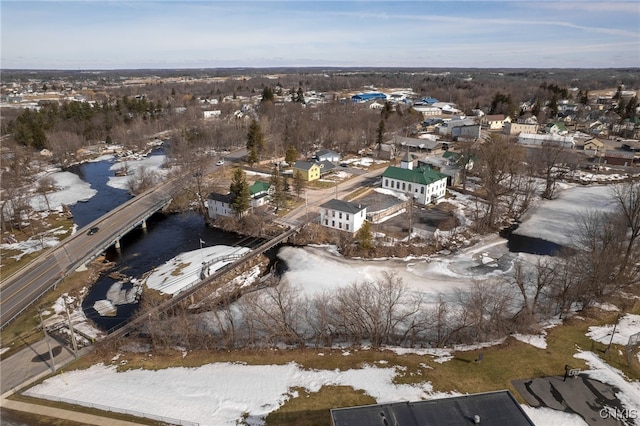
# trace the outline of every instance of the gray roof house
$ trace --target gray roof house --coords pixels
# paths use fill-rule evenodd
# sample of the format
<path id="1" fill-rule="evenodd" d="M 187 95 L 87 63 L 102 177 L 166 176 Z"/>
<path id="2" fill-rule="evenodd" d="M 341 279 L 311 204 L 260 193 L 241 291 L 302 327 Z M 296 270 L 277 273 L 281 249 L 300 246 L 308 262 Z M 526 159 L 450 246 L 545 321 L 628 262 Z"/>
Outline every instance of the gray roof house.
<path id="1" fill-rule="evenodd" d="M 321 149 L 316 152 L 316 154 L 315 158 L 319 161 L 324 161 L 337 162 L 341 160 L 341 156 L 340 153 L 327 149 Z"/>
<path id="2" fill-rule="evenodd" d="M 354 407 L 331 409 L 332 426 L 369 426 L 373 425 L 430 426 L 461 425 L 479 424 L 485 426 L 535 426 L 511 393 L 507 390 L 501 391 L 473 394 L 454 397 L 413 402 L 400 402 Z"/>

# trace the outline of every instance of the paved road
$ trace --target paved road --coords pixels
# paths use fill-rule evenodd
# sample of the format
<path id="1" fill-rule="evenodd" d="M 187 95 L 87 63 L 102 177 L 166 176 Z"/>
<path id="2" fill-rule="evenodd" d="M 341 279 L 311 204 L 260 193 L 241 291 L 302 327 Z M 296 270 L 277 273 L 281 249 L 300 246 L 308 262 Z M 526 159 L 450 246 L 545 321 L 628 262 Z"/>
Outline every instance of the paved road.
<path id="1" fill-rule="evenodd" d="M 64 240 L 57 246 L 45 252 L 25 267 L 3 281 L 0 285 L 0 322 L 3 327 L 23 310 L 36 300 L 45 292 L 59 282 L 63 277 L 102 252 L 116 240 L 123 232 L 134 227 L 152 211 L 172 198 L 176 189 L 172 180 L 134 198 L 106 214 L 72 236 Z M 98 226 L 100 231 L 93 235 L 87 235 L 87 229 Z"/>
<path id="2" fill-rule="evenodd" d="M 290 212 L 279 220 L 291 225 L 297 225 L 310 222 L 319 216 L 318 207 L 322 204 L 332 199 L 336 198 L 341 199 L 350 193 L 364 186 L 374 186 L 373 182 L 377 181 L 386 168 L 380 168 L 355 176 L 348 180 L 337 185 L 338 187 L 322 189 L 305 189 L 305 194 L 301 196 L 306 197 L 306 205 Z"/>

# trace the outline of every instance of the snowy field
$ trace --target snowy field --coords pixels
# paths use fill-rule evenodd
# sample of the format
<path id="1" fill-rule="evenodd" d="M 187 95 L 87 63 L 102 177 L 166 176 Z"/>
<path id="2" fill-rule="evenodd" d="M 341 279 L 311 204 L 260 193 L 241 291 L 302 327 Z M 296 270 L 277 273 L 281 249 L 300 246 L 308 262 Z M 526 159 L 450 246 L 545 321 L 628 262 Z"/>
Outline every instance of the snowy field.
<path id="1" fill-rule="evenodd" d="M 540 200 L 525 214 L 519 227 L 514 233 L 520 235 L 538 238 L 566 246 L 573 246 L 572 239 L 575 234 L 575 228 L 576 218 L 588 211 L 612 211 L 614 207 L 610 186 L 566 186 L 558 192 L 558 197 L 553 200 Z"/>
<path id="2" fill-rule="evenodd" d="M 428 381 L 418 384 L 394 384 L 393 380 L 397 373 L 396 369 L 383 364 L 342 371 L 336 370 L 304 370 L 294 363 L 283 365 L 246 365 L 239 363 L 215 363 L 196 368 L 171 368 L 154 371 L 138 369 L 120 373 L 116 372 L 117 356 L 110 365 L 97 364 L 86 370 L 69 371 L 51 378 L 25 393 L 31 396 L 79 403 L 85 405 L 100 405 L 112 407 L 120 411 L 126 410 L 198 423 L 202 425 L 235 425 L 244 413 L 248 413 L 247 423 L 254 425 L 262 425 L 267 414 L 283 405 L 289 399 L 299 395 L 292 387 L 303 388 L 309 392 L 317 392 L 323 386 L 350 386 L 375 398 L 378 403 L 441 398 L 460 394 L 435 392 Z M 610 368 L 592 352 L 579 352 L 576 357 L 586 360 L 590 367 L 585 373 L 597 380 L 616 386 L 621 391 L 617 396 L 628 409 L 640 409 L 640 385 L 636 382 L 627 382 L 617 370 Z M 544 408 L 522 406 L 535 424 L 561 426 L 587 425 L 579 416 Z M 345 350 L 343 356 L 351 356 Z"/>
<path id="3" fill-rule="evenodd" d="M 239 256 L 251 251 L 248 248 L 217 245 L 183 253 L 171 259 L 164 264 L 154 269 L 143 281 L 146 286 L 166 294 L 177 294 L 185 288 L 200 281 L 200 273 L 205 262 L 209 264 L 206 273 L 207 276 L 235 260 L 227 258 L 230 256 Z"/>
<path id="4" fill-rule="evenodd" d="M 506 240 L 497 236 L 488 236 L 476 245 L 451 256 L 421 258 L 366 260 L 348 259 L 340 256 L 332 246 L 282 247 L 277 255 L 289 265 L 282 277 L 309 296 L 325 292 L 330 293 L 338 288 L 347 286 L 356 282 L 376 281 L 384 277 L 384 273 L 395 273 L 409 290 L 421 292 L 428 298 L 434 298 L 441 294 L 451 293 L 457 289 L 467 288 L 473 283 L 472 279 L 502 275 L 509 269 L 512 261 L 518 256 L 507 251 Z"/>
<path id="5" fill-rule="evenodd" d="M 110 167 L 110 170 L 115 172 L 124 168 L 129 168 L 129 176 L 115 176 L 109 177 L 107 185 L 114 188 L 128 190 L 129 188 L 129 180 L 133 177 L 139 177 L 142 170 L 159 174 L 162 178 L 166 177 L 167 171 L 162 168 L 166 160 L 166 155 L 151 155 L 138 160 L 128 161 L 121 161 L 114 164 Z"/>
<path id="6" fill-rule="evenodd" d="M 51 210 L 60 210 L 62 205 L 72 205 L 78 202 L 86 201 L 95 195 L 97 191 L 91 188 L 90 184 L 81 180 L 79 176 L 70 172 L 63 171 L 53 173 L 49 175 L 53 180 L 55 187 L 59 189 L 53 192 L 47 193 L 47 197 Z M 31 199 L 30 204 L 35 211 L 46 211 L 48 208 L 44 195 L 35 194 Z"/>

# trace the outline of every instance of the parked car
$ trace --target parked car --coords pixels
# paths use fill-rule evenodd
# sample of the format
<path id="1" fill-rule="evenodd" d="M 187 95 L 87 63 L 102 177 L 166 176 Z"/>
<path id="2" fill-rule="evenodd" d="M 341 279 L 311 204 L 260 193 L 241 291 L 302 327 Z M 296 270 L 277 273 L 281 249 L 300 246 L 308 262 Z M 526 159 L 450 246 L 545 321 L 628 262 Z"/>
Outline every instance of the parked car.
<path id="1" fill-rule="evenodd" d="M 218 160 L 216 164 L 217 166 L 221 166 L 224 165 L 225 162 L 224 159 L 219 159 L 221 160 Z"/>
<path id="2" fill-rule="evenodd" d="M 96 234 L 99 230 L 99 227 L 92 227 L 92 229 L 91 227 L 87 233 L 87 235 L 92 235 Z"/>

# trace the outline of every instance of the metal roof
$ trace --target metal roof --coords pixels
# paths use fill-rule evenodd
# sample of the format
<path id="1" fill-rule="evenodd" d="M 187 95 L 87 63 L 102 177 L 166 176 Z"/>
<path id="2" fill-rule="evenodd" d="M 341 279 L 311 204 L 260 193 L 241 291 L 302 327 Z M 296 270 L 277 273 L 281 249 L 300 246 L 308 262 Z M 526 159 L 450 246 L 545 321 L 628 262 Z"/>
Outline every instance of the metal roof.
<path id="1" fill-rule="evenodd" d="M 478 424 L 485 426 L 535 426 L 512 395 L 507 389 L 500 391 L 474 394 L 455 397 L 413 402 L 402 402 L 332 409 L 331 414 L 333 426 L 440 426 Z"/>
<path id="2" fill-rule="evenodd" d="M 320 206 L 321 207 L 344 212 L 355 214 L 365 209 L 366 209 L 366 205 L 346 201 L 337 199 L 332 199 L 325 203 Z"/>

